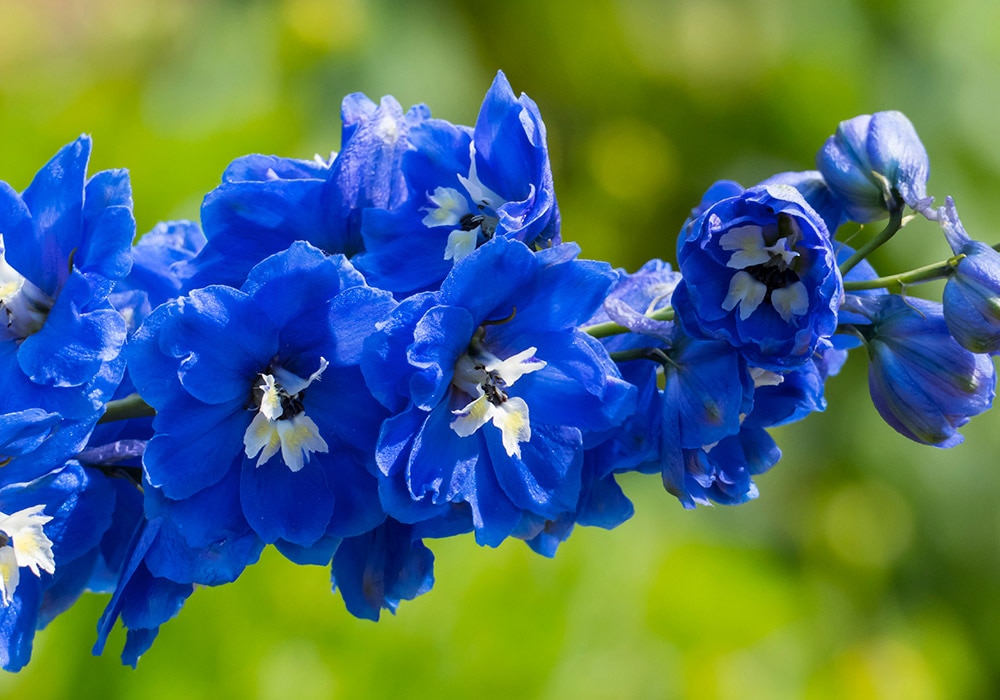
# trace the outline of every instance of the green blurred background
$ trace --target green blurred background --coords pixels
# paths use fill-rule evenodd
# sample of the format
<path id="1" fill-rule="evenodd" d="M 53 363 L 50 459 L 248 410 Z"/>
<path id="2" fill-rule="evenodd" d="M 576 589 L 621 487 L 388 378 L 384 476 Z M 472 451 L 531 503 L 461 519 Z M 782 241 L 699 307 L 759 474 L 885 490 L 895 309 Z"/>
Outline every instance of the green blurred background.
<path id="1" fill-rule="evenodd" d="M 20 190 L 58 147 L 85 131 L 95 136 L 92 170 L 125 166 L 131 170 L 140 232 L 167 218 L 197 218 L 200 200 L 233 157 L 254 152 L 306 158 L 339 148 L 339 102 L 346 93 L 393 94 L 405 105 L 425 101 L 437 116 L 470 125 L 497 68 L 537 101 L 547 125 L 565 239 L 579 241 L 585 254 L 633 270 L 650 257 L 672 258 L 678 226 L 712 180 L 726 176 L 751 184 L 777 171 L 811 168 L 814 153 L 841 119 L 882 109 L 900 109 L 911 117 L 932 156 L 931 193 L 955 196 L 969 232 L 993 243 L 1000 238 L 991 222 L 1000 183 L 1000 4 L 974 0 L 621 0 L 370 2 L 359 0 L 0 0 L 0 176 Z M 234 585 L 198 591 L 134 671 L 118 666 L 119 630 L 101 659 L 88 655 L 105 597 L 91 595 L 37 636 L 34 660 L 22 674 L 0 676 L 0 696 L 33 698 L 448 698 L 971 698 L 1000 696 L 1000 416 L 983 416 L 966 428 L 967 444 L 946 452 L 910 444 L 881 423 L 867 398 L 864 357 L 858 356 L 828 385 L 829 411 L 776 432 L 785 458 L 759 480 L 761 498 L 741 507 L 684 511 L 652 476 L 623 479 L 638 515 L 616 531 L 578 529 L 553 560 L 542 559 L 517 542 L 482 551 L 468 537 L 431 543 L 437 557 L 435 589 L 377 624 L 353 619 L 330 591 L 327 570 L 294 566 L 269 552 Z M 916 221 L 874 260 L 885 274 L 940 259 L 948 253 L 935 227 Z"/>

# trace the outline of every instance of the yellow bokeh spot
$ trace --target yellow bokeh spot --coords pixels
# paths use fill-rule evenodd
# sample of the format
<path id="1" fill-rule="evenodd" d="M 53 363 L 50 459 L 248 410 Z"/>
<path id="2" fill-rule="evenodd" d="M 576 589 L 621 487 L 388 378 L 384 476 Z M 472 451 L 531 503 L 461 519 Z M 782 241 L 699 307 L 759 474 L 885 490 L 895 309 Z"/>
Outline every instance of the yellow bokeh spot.
<path id="1" fill-rule="evenodd" d="M 364 5 L 357 0 L 289 0 L 282 6 L 282 16 L 287 27 L 294 34 L 295 38 L 312 47 L 326 51 L 348 50 L 358 46 L 365 35 L 366 16 Z"/>

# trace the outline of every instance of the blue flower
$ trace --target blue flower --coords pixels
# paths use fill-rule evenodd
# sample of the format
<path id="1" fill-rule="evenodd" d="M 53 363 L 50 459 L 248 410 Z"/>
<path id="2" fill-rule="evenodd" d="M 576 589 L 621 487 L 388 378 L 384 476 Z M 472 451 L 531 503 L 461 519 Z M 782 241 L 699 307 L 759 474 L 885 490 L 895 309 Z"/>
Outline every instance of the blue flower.
<path id="1" fill-rule="evenodd" d="M 951 197 L 947 197 L 945 206 L 939 210 L 939 220 L 949 244 L 956 256 L 962 256 L 949 277 L 942 296 L 944 318 L 949 331 L 960 345 L 970 351 L 994 353 L 1000 351 L 1000 254 L 987 244 L 972 239 L 965 231 Z"/>
<path id="2" fill-rule="evenodd" d="M 780 372 L 807 363 L 822 338 L 828 337 L 836 330 L 838 306 L 844 290 L 826 224 L 793 187 L 779 184 L 750 189 L 733 196 L 731 186 L 721 193 L 729 195 L 710 204 L 703 202 L 699 215 L 685 226 L 678 244 L 679 267 L 683 277 L 673 295 L 673 304 L 686 330 L 697 337 L 725 340 L 741 351 L 752 365 Z"/>
<path id="3" fill-rule="evenodd" d="M 369 207 L 385 208 L 398 206 L 408 194 L 400 169 L 400 161 L 409 144 L 407 133 L 430 116 L 426 106 L 417 105 L 405 113 L 395 99 L 385 96 L 378 105 L 359 93 L 345 97 L 342 106 L 342 150 L 329 161 L 307 161 L 258 155 L 245 156 L 231 163 L 223 175 L 222 184 L 207 195 L 201 209 L 202 224 L 209 241 L 193 265 L 197 270 L 190 280 L 187 290 L 212 284 L 241 285 L 250 269 L 264 258 L 287 248 L 295 240 L 305 240 L 330 254 L 341 253 L 351 257 L 362 250 L 361 225 L 362 212 Z"/>
<path id="4" fill-rule="evenodd" d="M 109 569 L 114 576 L 121 563 L 117 556 L 121 539 L 127 540 L 135 524 L 139 494 L 135 487 L 123 483 L 123 488 L 96 470 L 86 469 L 73 460 L 29 482 L 13 483 L 5 480 L 0 487 L 0 664 L 7 671 L 17 671 L 29 662 L 35 630 L 44 626 L 73 603 L 87 587 L 99 591 Z"/>
<path id="5" fill-rule="evenodd" d="M 343 256 L 329 256 L 305 243 L 295 243 L 288 251 L 269 257 L 253 269 L 241 290 L 217 285 L 195 291 L 152 312 L 129 348 L 130 373 L 142 397 L 158 411 L 153 423 L 156 433 L 146 448 L 143 462 L 148 483 L 146 513 L 165 520 L 145 560 L 152 574 L 180 582 L 218 583 L 233 578 L 260 553 L 257 542 L 287 544 L 293 557 L 309 557 L 308 548 L 328 549 L 327 538 L 356 535 L 371 529 L 384 518 L 369 465 L 384 410 L 365 390 L 358 364 L 363 340 L 395 304 L 387 292 L 371 289 Z"/>
<path id="6" fill-rule="evenodd" d="M 128 174 L 123 170 L 103 171 L 86 181 L 86 167 L 90 152 L 90 138 L 82 137 L 62 149 L 39 173 L 21 196 L 4 183 L 0 183 L 0 228 L 3 232 L 3 247 L 0 274 L 3 296 L 1 302 L 6 320 L 2 342 L 19 342 L 18 363 L 31 381 L 50 386 L 80 386 L 92 380 L 104 365 L 116 357 L 124 340 L 124 322 L 106 301 L 115 281 L 128 274 L 131 264 L 131 243 L 135 230 Z"/>
<path id="7" fill-rule="evenodd" d="M 887 111 L 857 117 L 840 123 L 834 135 L 829 138 L 817 155 L 817 166 L 829 186 L 841 199 L 850 219 L 859 223 L 866 223 L 884 218 L 892 211 L 899 210 L 905 205 L 921 211 L 931 204 L 926 195 L 926 184 L 929 174 L 928 156 L 911 122 L 901 112 Z"/>
<path id="8" fill-rule="evenodd" d="M 577 508 L 586 435 L 618 424 L 634 407 L 634 390 L 621 380 L 601 344 L 577 328 L 595 312 L 615 276 L 607 265 L 575 260 L 577 247 L 565 245 L 534 253 L 520 241 L 497 237 L 458 262 L 438 292 L 418 294 L 404 301 L 366 342 L 361 366 L 370 389 L 394 413 L 382 426 L 377 449 L 382 501 L 389 515 L 403 522 L 419 522 L 448 514 L 454 504 L 469 508 L 478 543 L 495 546 L 515 532 L 524 513 L 550 520 Z"/>
<path id="9" fill-rule="evenodd" d="M 28 452 L 9 466 L 22 472 L 15 478 L 25 480 L 38 476 L 82 448 L 103 407 L 123 377 L 124 361 L 119 357 L 125 338 L 125 321 L 107 299 L 116 282 L 128 274 L 131 264 L 131 241 L 135 232 L 129 178 L 124 170 L 101 171 L 88 180 L 85 176 L 91 147 L 90 138 L 83 136 L 60 150 L 20 195 L 5 183 L 0 183 L 0 306 L 5 321 L 0 328 L 0 415 L 16 416 L 31 408 L 58 415 L 62 422 L 40 449 Z"/>
<path id="10" fill-rule="evenodd" d="M 411 148 L 403 157 L 402 166 L 410 194 L 404 205 L 394 209 L 365 211 L 362 223 L 366 252 L 355 262 L 373 285 L 401 294 L 435 289 L 456 263 L 493 237 L 515 238 L 536 249 L 558 243 L 559 221 L 546 142 L 545 127 L 535 103 L 523 94 L 517 99 L 502 72 L 498 74 L 484 100 L 474 130 L 439 120 L 428 120 L 408 132 Z"/>
<path id="11" fill-rule="evenodd" d="M 972 417 L 991 407 L 995 389 L 995 371 L 989 355 L 973 353 L 961 347 L 949 333 L 940 304 L 920 299 L 885 294 L 876 296 L 851 298 L 852 311 L 866 316 L 872 324 L 855 326 L 865 338 L 869 356 L 869 387 L 875 407 L 886 422 L 903 435 L 915 441 L 940 447 L 951 447 L 960 443 L 964 438 L 956 431 Z"/>

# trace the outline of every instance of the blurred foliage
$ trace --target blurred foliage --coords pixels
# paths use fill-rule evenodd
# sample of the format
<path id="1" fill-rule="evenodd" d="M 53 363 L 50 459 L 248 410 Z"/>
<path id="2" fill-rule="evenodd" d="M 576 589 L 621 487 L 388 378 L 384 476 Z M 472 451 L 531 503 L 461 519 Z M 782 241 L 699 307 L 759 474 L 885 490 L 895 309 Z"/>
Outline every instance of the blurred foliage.
<path id="1" fill-rule="evenodd" d="M 509 2 L 356 0 L 0 0 L 0 176 L 19 190 L 54 151 L 84 130 L 96 138 L 92 169 L 125 166 L 131 170 L 140 232 L 167 218 L 197 218 L 199 202 L 232 158 L 252 151 L 306 158 L 338 149 L 340 98 L 353 91 L 431 105 L 434 115 L 469 125 L 497 68 L 537 101 L 547 124 L 565 239 L 580 242 L 585 255 L 634 270 L 651 256 L 672 259 L 678 227 L 709 183 L 724 176 L 750 185 L 777 171 L 811 169 L 815 151 L 843 118 L 883 109 L 901 109 L 913 120 L 932 157 L 931 193 L 955 196 L 971 234 L 996 242 L 990 215 L 1000 183 L 1000 71 L 1000 3 L 917 0 L 561 0 Z M 134 671 L 118 667 L 119 632 L 102 659 L 88 656 L 104 597 L 89 596 L 37 637 L 34 660 L 24 673 L 0 676 L 0 696 L 54 698 L 514 697 L 535 698 L 995 698 L 1000 690 L 1000 429 L 1000 417 L 988 414 L 966 428 L 967 444 L 947 452 L 910 444 L 880 422 L 867 397 L 863 356 L 828 384 L 829 411 L 776 432 L 785 458 L 759 481 L 761 499 L 744 506 L 684 512 L 653 476 L 624 479 L 638 515 L 615 532 L 579 529 L 551 561 L 514 542 L 483 552 L 468 538 L 430 543 L 437 556 L 436 589 L 376 624 L 352 619 L 329 589 L 328 570 L 295 567 L 271 552 L 232 586 L 199 590 Z M 942 258 L 948 251 L 935 227 L 915 222 L 874 260 L 886 274 Z"/>

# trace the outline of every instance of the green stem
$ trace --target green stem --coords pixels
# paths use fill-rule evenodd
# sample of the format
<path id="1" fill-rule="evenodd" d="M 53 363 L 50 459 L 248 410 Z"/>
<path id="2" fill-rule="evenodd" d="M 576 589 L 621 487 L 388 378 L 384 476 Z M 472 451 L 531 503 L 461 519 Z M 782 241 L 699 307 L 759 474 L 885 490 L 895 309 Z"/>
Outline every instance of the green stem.
<path id="1" fill-rule="evenodd" d="M 103 423 L 156 415 L 156 410 L 149 406 L 136 392 L 123 399 L 115 400 L 108 402 L 104 415 L 100 418 L 99 423 Z"/>
<path id="2" fill-rule="evenodd" d="M 869 280 L 847 281 L 843 284 L 846 292 L 883 288 L 893 291 L 901 291 L 907 286 L 948 277 L 966 255 L 960 254 L 941 262 L 925 266 L 899 274 L 881 277 Z"/>
<path id="3" fill-rule="evenodd" d="M 581 328 L 582 331 L 596 338 L 602 338 L 614 335 L 628 333 L 630 329 L 613 322 L 606 322 Z M 668 306 L 647 315 L 651 320 L 669 321 L 673 320 L 675 315 L 673 308 Z"/>
<path id="4" fill-rule="evenodd" d="M 884 229 L 867 243 L 859 248 L 845 261 L 840 266 L 841 274 L 845 275 L 854 267 L 863 260 L 871 253 L 890 239 L 900 229 L 903 215 L 903 205 L 891 210 L 889 221 Z"/>
<path id="5" fill-rule="evenodd" d="M 654 360 L 660 362 L 667 360 L 668 358 L 664 351 L 658 348 L 648 348 L 638 348 L 627 350 L 611 352 L 609 355 L 614 362 L 623 362 L 633 360 Z"/>

